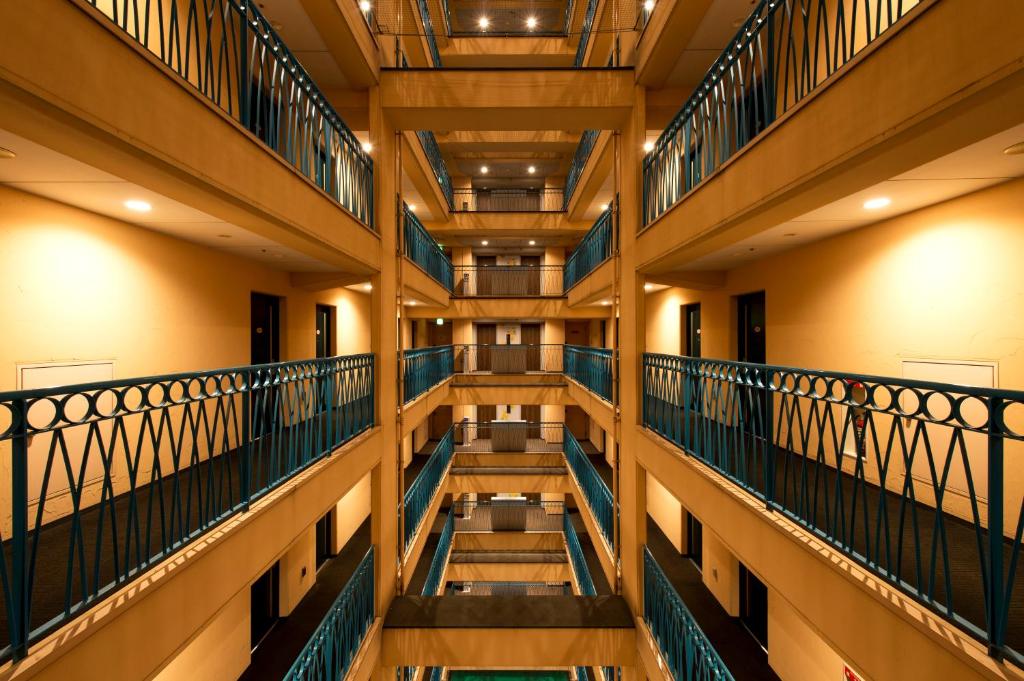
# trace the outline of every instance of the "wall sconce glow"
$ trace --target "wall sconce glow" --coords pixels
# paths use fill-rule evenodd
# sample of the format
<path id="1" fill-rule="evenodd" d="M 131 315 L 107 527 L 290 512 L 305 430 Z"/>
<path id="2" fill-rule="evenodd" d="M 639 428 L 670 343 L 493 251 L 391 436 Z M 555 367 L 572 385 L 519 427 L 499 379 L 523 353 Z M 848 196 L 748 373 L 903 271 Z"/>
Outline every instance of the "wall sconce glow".
<path id="1" fill-rule="evenodd" d="M 372 8 L 371 3 L 367 0 L 360 0 L 359 5 L 360 10 L 365 13 L 369 12 Z"/>
<path id="2" fill-rule="evenodd" d="M 362 150 L 367 153 L 368 153 L 372 152 L 373 148 L 373 147 L 372 143 L 368 142 L 364 142 L 363 144 L 362 142 Z"/>
<path id="3" fill-rule="evenodd" d="M 526 23 L 527 28 L 531 30 L 537 27 L 537 19 L 532 16 L 527 18 Z"/>
<path id="4" fill-rule="evenodd" d="M 864 202 L 863 208 L 867 210 L 876 210 L 887 207 L 891 204 L 891 199 L 887 197 L 875 197 Z"/>
<path id="5" fill-rule="evenodd" d="M 486 246 L 490 243 L 486 240 L 482 240 L 484 241 L 481 241 L 481 245 Z"/>
<path id="6" fill-rule="evenodd" d="M 417 207 L 416 204 L 407 204 L 408 209 L 412 212 L 415 212 Z"/>
<path id="7" fill-rule="evenodd" d="M 644 285 L 644 289 L 645 291 L 649 291 L 653 290 L 654 285 L 651 283 L 645 283 Z"/>
<path id="8" fill-rule="evenodd" d="M 606 211 L 609 209 L 609 205 L 605 203 L 606 204 L 601 204 L 599 207 L 601 211 Z"/>
<path id="9" fill-rule="evenodd" d="M 363 289 L 366 291 L 371 291 L 373 287 L 372 288 L 372 284 L 368 283 L 363 285 Z"/>
<path id="10" fill-rule="evenodd" d="M 645 0 L 643 4 L 644 10 L 649 13 L 654 10 L 655 4 L 655 0 Z"/>
<path id="11" fill-rule="evenodd" d="M 479 28 L 486 30 L 489 26 L 489 21 L 487 17 L 480 17 L 478 21 Z"/>
<path id="12" fill-rule="evenodd" d="M 485 166 L 481 166 L 480 170 L 481 174 L 486 174 L 490 171 L 489 170 L 488 166 L 484 165 Z"/>
<path id="13" fill-rule="evenodd" d="M 435 323 L 439 326 L 443 326 L 444 324 L 444 319 L 442 318 L 437 318 Z"/>
<path id="14" fill-rule="evenodd" d="M 612 305 L 610 300 L 603 300 L 602 302 L 601 300 L 601 305 L 608 306 Z"/>
<path id="15" fill-rule="evenodd" d="M 650 153 L 654 148 L 654 143 L 650 141 L 646 141 L 643 146 L 643 150 L 647 153 Z"/>
<path id="16" fill-rule="evenodd" d="M 410 300 L 407 304 L 410 306 L 414 306 L 418 303 L 414 300 Z"/>
<path id="17" fill-rule="evenodd" d="M 143 213 L 151 211 L 152 207 L 151 204 L 145 201 L 136 199 L 131 199 L 124 202 L 124 206 L 131 211 Z"/>
<path id="18" fill-rule="evenodd" d="M 531 240 L 528 242 L 530 246 L 534 246 L 536 245 L 536 241 L 535 240 Z"/>
<path id="19" fill-rule="evenodd" d="M 530 174 L 534 174 L 536 171 L 536 170 L 535 166 L 532 166 L 532 165 L 527 168 L 527 172 Z"/>

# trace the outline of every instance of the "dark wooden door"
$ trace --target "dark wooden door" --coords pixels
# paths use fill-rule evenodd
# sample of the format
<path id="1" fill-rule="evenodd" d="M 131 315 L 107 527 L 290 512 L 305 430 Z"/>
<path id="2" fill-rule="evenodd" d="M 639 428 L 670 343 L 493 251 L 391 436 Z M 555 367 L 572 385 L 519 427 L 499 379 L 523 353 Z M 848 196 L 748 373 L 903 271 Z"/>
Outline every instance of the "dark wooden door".
<path id="1" fill-rule="evenodd" d="M 477 371 L 491 371 L 491 348 L 496 342 L 496 324 L 477 324 Z"/>
<path id="2" fill-rule="evenodd" d="M 766 362 L 766 324 L 765 295 L 764 291 L 739 296 L 737 300 L 737 360 L 745 362 L 758 363 L 762 364 Z"/>
<path id="3" fill-rule="evenodd" d="M 479 425 L 477 435 L 481 439 L 491 439 L 491 434 L 490 423 L 496 419 L 496 405 L 477 405 L 477 421 Z"/>
<path id="4" fill-rule="evenodd" d="M 541 324 L 521 324 L 521 342 L 528 347 L 526 349 L 526 367 L 527 371 L 539 371 L 543 370 L 542 361 L 542 349 L 540 345 L 541 337 Z"/>
<path id="5" fill-rule="evenodd" d="M 686 356 L 699 358 L 701 355 L 701 307 L 699 303 L 694 303 L 682 306 L 682 314 L 681 314 L 683 326 L 682 341 L 682 353 Z"/>
<path id="6" fill-rule="evenodd" d="M 541 405 L 521 405 L 521 412 L 522 418 L 529 423 L 527 437 L 536 439 L 543 437 L 542 433 L 542 429 L 539 424 L 541 419 Z"/>
<path id="7" fill-rule="evenodd" d="M 335 352 L 334 330 L 335 308 L 332 306 L 316 304 L 316 346 L 315 350 L 317 358 L 324 358 L 333 356 Z"/>
<path id="8" fill-rule="evenodd" d="M 280 333 L 279 329 L 280 311 L 280 299 L 275 296 L 252 292 L 251 297 L 251 364 L 266 364 L 280 361 Z"/>
<path id="9" fill-rule="evenodd" d="M 476 262 L 477 268 L 476 272 L 477 296 L 489 296 L 494 295 L 494 285 L 495 271 L 487 269 L 496 266 L 496 256 L 476 256 Z"/>
<path id="10" fill-rule="evenodd" d="M 535 296 L 540 295 L 541 291 L 541 283 L 542 271 L 540 267 L 541 263 L 541 256 L 521 256 L 521 264 L 525 267 L 536 268 L 525 272 L 526 295 Z"/>

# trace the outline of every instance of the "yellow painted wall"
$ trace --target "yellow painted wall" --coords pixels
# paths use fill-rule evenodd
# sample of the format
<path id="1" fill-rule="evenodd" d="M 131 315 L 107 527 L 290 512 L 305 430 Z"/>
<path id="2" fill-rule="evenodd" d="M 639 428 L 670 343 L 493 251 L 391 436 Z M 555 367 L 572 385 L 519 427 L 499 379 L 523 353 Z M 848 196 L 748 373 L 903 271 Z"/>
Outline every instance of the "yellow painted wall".
<path id="1" fill-rule="evenodd" d="M 273 270 L 251 261 L 5 187 L 0 187 L 0 311 L 6 327 L 0 338 L 0 389 L 16 388 L 15 364 L 72 359 L 114 360 L 114 378 L 234 366 L 250 362 L 250 292 L 259 291 L 287 298 L 282 305 L 282 358 L 289 359 L 313 357 L 315 348 L 315 303 L 337 304 L 338 350 L 343 353 L 368 352 L 370 347 L 370 297 L 342 288 L 312 294 L 290 286 L 287 272 Z"/>
<path id="2" fill-rule="evenodd" d="M 776 591 L 768 589 L 768 652 L 769 664 L 781 679 L 843 679 L 846 662 L 816 630 L 784 599 Z"/>
<path id="3" fill-rule="evenodd" d="M 226 679 L 237 679 L 250 663 L 250 602 L 248 589 L 239 592 L 181 650 L 153 677 L 153 681 L 222 681 Z"/>
<path id="4" fill-rule="evenodd" d="M 1024 317 L 1015 313 L 1024 284 L 1024 273 L 1017 255 L 1024 250 L 1024 213 L 1019 196 L 1024 195 L 1024 180 L 1018 180 L 782 253 L 728 272 L 723 289 L 708 291 L 673 288 L 646 295 L 646 351 L 680 354 L 680 304 L 701 302 L 703 355 L 716 358 L 735 358 L 731 296 L 765 289 L 768 363 L 895 376 L 901 373 L 901 357 L 985 360 L 999 362 L 999 387 L 1024 387 Z"/>
<path id="5" fill-rule="evenodd" d="M 334 515 L 335 525 L 332 539 L 334 543 L 332 547 L 332 553 L 338 553 L 351 538 L 356 531 L 369 515 L 371 511 L 371 484 L 370 474 L 366 474 L 356 485 L 352 487 L 338 503 Z"/>
<path id="6" fill-rule="evenodd" d="M 672 543 L 676 550 L 681 554 L 684 550 L 683 538 L 682 507 L 679 501 L 651 474 L 646 473 L 646 492 L 647 512 Z"/>
<path id="7" fill-rule="evenodd" d="M 300 535 L 279 560 L 280 580 L 279 602 L 280 614 L 285 617 L 296 607 L 306 593 L 313 585 L 316 577 L 315 557 L 316 549 L 315 526 L 311 526 Z"/>
<path id="8" fill-rule="evenodd" d="M 704 583 L 713 594 L 729 615 L 735 616 L 739 615 L 739 562 L 717 535 L 706 526 L 702 533 L 703 541 L 702 574 Z"/>

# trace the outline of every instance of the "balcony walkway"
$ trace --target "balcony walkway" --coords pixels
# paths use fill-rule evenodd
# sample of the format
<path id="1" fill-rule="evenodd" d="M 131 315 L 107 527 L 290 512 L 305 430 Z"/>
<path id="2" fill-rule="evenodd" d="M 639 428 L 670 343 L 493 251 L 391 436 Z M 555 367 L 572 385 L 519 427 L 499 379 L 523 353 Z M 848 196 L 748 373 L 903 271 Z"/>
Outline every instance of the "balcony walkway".
<path id="1" fill-rule="evenodd" d="M 527 453 L 559 453 L 563 451 L 563 446 L 561 442 L 554 442 L 550 443 L 541 438 L 527 438 L 525 447 L 523 451 Z M 456 445 L 455 449 L 455 453 L 502 453 L 494 451 L 491 439 L 477 438 L 468 444 Z"/>
<path id="2" fill-rule="evenodd" d="M 368 517 L 338 554 L 323 564 L 316 576 L 316 582 L 295 608 L 290 615 L 278 621 L 252 654 L 250 665 L 238 681 L 279 681 L 283 678 L 355 571 L 371 544 L 371 522 Z"/>
<path id="3" fill-rule="evenodd" d="M 817 518 L 818 526 L 825 527 L 827 518 L 845 518 L 847 538 L 860 555 L 868 554 L 869 538 L 865 528 L 870 529 L 872 553 L 877 553 L 876 542 L 891 543 L 891 564 L 882 566 L 898 571 L 902 580 L 927 592 L 932 556 L 935 550 L 934 589 L 936 604 L 931 609 L 939 613 L 945 600 L 946 569 L 942 562 L 948 558 L 949 583 L 956 614 L 981 627 L 986 620 L 983 578 L 978 556 L 979 541 L 988 543 L 987 531 L 980 540 L 973 525 L 958 516 L 945 512 L 938 518 L 934 507 L 917 500 L 904 513 L 908 518 L 900 530 L 901 502 L 899 491 L 887 490 L 884 505 L 880 503 L 881 490 L 875 483 L 861 481 L 845 470 L 836 482 L 835 468 L 780 446 L 774 446 L 775 500 L 788 509 L 803 504 L 802 517 Z M 745 450 L 732 455 L 736 466 L 744 466 L 749 471 L 747 484 L 763 497 L 765 488 L 763 457 L 751 443 L 752 438 L 735 427 L 722 429 L 720 424 L 695 415 L 691 421 L 693 433 L 714 433 L 732 446 Z M 1006 630 L 1007 646 L 1018 651 L 1024 649 L 1024 569 L 1015 571 L 1014 596 L 1007 603 L 1008 616 Z M 1004 575 L 1008 575 L 1013 553 L 1013 542 L 1008 539 L 1004 541 Z M 880 507 L 884 507 L 891 530 L 880 539 L 876 536 L 887 520 L 879 521 Z M 936 467 L 941 475 L 942 454 L 936 454 Z M 919 550 L 921 558 L 921 574 L 914 563 Z M 938 526 L 944 536 L 933 534 Z M 894 458 L 901 456 L 897 448 Z M 1017 521 L 1008 516 L 1008 523 Z"/>
<path id="4" fill-rule="evenodd" d="M 608 582 L 591 538 L 588 534 L 582 518 L 578 510 L 567 510 L 574 528 L 596 591 L 598 595 L 608 595 L 613 593 L 613 589 Z"/>
<path id="5" fill-rule="evenodd" d="M 701 573 L 690 559 L 678 553 L 670 541 L 649 515 L 647 521 L 647 546 L 670 582 L 676 590 L 700 627 L 714 646 L 736 681 L 778 681 L 779 678 L 769 666 L 767 654 L 738 618 L 730 616 L 703 582 Z"/>

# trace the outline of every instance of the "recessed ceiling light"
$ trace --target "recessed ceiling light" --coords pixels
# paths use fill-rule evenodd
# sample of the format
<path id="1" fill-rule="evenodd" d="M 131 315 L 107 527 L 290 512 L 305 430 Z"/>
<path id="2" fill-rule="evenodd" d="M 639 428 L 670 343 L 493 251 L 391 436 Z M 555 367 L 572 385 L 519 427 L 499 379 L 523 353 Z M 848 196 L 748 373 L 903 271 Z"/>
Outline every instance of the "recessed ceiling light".
<path id="1" fill-rule="evenodd" d="M 413 212 L 417 211 L 416 210 L 416 204 L 407 204 L 408 209 Z"/>
<path id="2" fill-rule="evenodd" d="M 364 152 L 369 153 L 373 150 L 373 147 L 372 143 L 368 142 L 364 142 L 363 144 L 362 142 L 362 148 Z"/>
<path id="3" fill-rule="evenodd" d="M 607 211 L 609 207 L 609 205 L 605 203 L 606 204 L 601 204 L 599 207 L 601 211 Z"/>
<path id="4" fill-rule="evenodd" d="M 414 306 L 418 303 L 414 300 L 411 300 L 407 302 L 409 306 Z"/>
<path id="5" fill-rule="evenodd" d="M 532 16 L 527 18 L 526 23 L 527 28 L 533 30 L 537 25 L 537 18 Z"/>
<path id="6" fill-rule="evenodd" d="M 530 246 L 532 246 L 536 245 L 536 241 L 535 240 L 531 240 L 528 242 Z"/>
<path id="7" fill-rule="evenodd" d="M 1003 150 L 1004 155 L 1024 155 L 1024 141 L 1011 145 Z M 0 150 L 0 155 L 1 155 L 4 150 Z"/>
<path id="8" fill-rule="evenodd" d="M 443 326 L 444 324 L 444 319 L 442 318 L 436 318 L 435 323 L 439 326 Z"/>
<path id="9" fill-rule="evenodd" d="M 0 147 L 0 159 L 13 159 L 16 157 L 16 153 L 6 148 Z"/>
<path id="10" fill-rule="evenodd" d="M 486 17 L 479 17 L 478 24 L 481 29 L 487 29 L 489 26 L 489 19 Z"/>
<path id="11" fill-rule="evenodd" d="M 528 167 L 527 170 L 529 174 L 533 174 L 537 171 L 536 170 L 535 166 L 532 166 L 532 165 Z"/>
<path id="12" fill-rule="evenodd" d="M 483 246 L 487 246 L 489 242 L 486 240 L 484 240 L 480 242 Z"/>
<path id="13" fill-rule="evenodd" d="M 653 289 L 654 285 L 650 283 L 645 283 L 644 288 L 645 291 L 650 291 Z"/>
<path id="14" fill-rule="evenodd" d="M 373 287 L 372 288 L 372 284 L 368 283 L 363 285 L 363 289 L 366 291 L 371 291 Z"/>
<path id="15" fill-rule="evenodd" d="M 360 0 L 359 5 L 360 10 L 365 13 L 368 12 L 372 9 L 372 4 L 367 0 Z"/>
<path id="16" fill-rule="evenodd" d="M 484 165 L 485 166 L 481 166 L 480 171 L 482 174 L 486 174 L 490 171 L 489 170 L 488 166 Z"/>
<path id="17" fill-rule="evenodd" d="M 124 202 L 124 206 L 128 209 L 135 212 L 149 212 L 152 208 L 151 204 L 143 200 L 135 199 L 131 199 Z"/>
<path id="18" fill-rule="evenodd" d="M 877 210 L 889 206 L 891 203 L 891 199 L 887 197 L 875 197 L 864 202 L 863 208 L 869 210 Z"/>
<path id="19" fill-rule="evenodd" d="M 646 141 L 643 146 L 643 150 L 647 153 L 650 153 L 654 148 L 654 143 L 650 141 Z"/>
<path id="20" fill-rule="evenodd" d="M 643 4 L 644 11 L 651 12 L 654 8 L 655 4 L 655 0 L 645 0 Z"/>
<path id="21" fill-rule="evenodd" d="M 603 305 L 607 306 L 611 305 L 611 301 L 607 300 L 603 300 L 602 302 L 601 300 L 601 305 Z"/>

